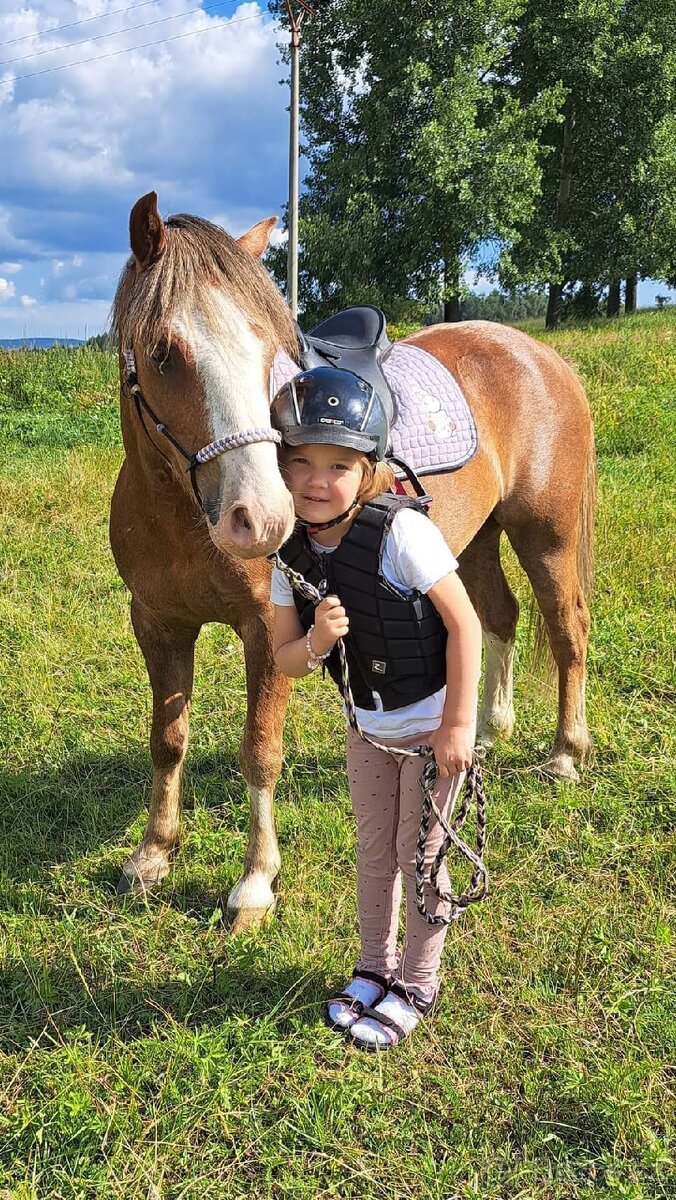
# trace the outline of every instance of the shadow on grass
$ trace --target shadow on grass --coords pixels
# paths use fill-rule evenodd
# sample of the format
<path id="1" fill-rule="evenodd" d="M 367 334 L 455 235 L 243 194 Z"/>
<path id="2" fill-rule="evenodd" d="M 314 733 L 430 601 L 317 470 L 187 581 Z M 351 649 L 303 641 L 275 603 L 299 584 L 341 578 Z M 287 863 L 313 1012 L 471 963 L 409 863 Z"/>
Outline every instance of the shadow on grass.
<path id="1" fill-rule="evenodd" d="M 126 754 L 72 756 L 62 766 L 15 770 L 0 766 L 0 910 L 12 909 L 12 884 L 54 885 L 54 868 L 73 869 L 78 859 L 99 853 L 107 860 L 85 866 L 83 876 L 104 886 L 115 886 L 134 837 L 140 839 L 147 814 L 152 772 L 150 756 L 135 746 Z M 197 794 L 200 806 L 212 811 L 222 810 L 224 831 L 247 835 L 250 810 L 245 785 L 234 754 L 213 752 L 188 756 L 183 788 L 185 810 L 190 811 Z M 324 776 L 345 769 L 339 752 L 318 756 L 287 755 L 277 795 L 286 798 L 291 780 L 315 779 L 319 772 Z M 110 853 L 112 848 L 120 864 L 110 866 Z M 128 830 L 139 823 L 130 839 Z"/>
<path id="2" fill-rule="evenodd" d="M 138 814 L 147 795 L 150 781 L 149 759 L 135 748 L 128 754 L 70 756 L 61 766 L 39 766 L 12 771 L 9 767 L 0 768 L 0 837 L 4 851 L 6 872 L 17 878 L 34 873 L 35 868 L 65 862 L 75 853 L 85 853 L 114 837 L 120 836 Z"/>
<path id="3" fill-rule="evenodd" d="M 320 973 L 309 974 L 298 966 L 288 966 L 272 971 L 260 968 L 250 953 L 245 956 L 246 961 L 216 961 L 194 980 L 185 977 L 147 984 L 124 979 L 124 965 L 114 986 L 96 987 L 96 972 L 90 964 L 59 960 L 47 965 L 37 958 L 16 960 L 0 971 L 0 1053 L 21 1055 L 39 1044 L 43 1050 L 56 1049 L 67 1042 L 90 1036 L 97 1042 L 111 1039 L 128 1043 L 154 1035 L 164 1038 L 179 1025 L 186 1032 L 220 1027 L 227 1038 L 230 1031 L 239 1045 L 243 1025 L 250 1031 L 256 1026 L 280 1036 L 317 1023 L 327 992 L 326 980 Z M 267 952 L 261 947 L 261 958 Z"/>

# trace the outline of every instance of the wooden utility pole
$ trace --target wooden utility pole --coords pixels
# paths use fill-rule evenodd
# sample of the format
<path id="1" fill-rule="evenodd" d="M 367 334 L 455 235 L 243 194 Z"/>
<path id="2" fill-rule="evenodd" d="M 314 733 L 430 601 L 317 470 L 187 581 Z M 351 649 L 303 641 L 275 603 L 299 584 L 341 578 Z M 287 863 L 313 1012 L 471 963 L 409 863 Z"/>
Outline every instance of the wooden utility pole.
<path id="1" fill-rule="evenodd" d="M 302 0 L 284 0 L 291 33 L 290 56 L 290 113 L 288 227 L 287 272 L 287 295 L 293 318 L 297 319 L 298 301 L 298 236 L 299 162 L 299 104 L 300 90 L 299 79 L 300 31 L 304 16 L 312 14 L 317 5 Z"/>

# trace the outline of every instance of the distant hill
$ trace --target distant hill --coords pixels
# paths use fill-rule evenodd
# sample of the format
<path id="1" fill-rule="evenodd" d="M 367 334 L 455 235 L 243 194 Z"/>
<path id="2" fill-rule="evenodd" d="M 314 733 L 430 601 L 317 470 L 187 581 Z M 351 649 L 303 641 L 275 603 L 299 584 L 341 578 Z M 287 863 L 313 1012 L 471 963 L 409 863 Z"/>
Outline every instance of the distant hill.
<path id="1" fill-rule="evenodd" d="M 34 337 L 32 338 L 4 339 L 0 339 L 0 348 L 7 349 L 21 349 L 25 348 L 36 349 L 45 349 L 57 346 L 73 347 L 85 344 L 82 339 L 63 338 L 55 337 Z"/>

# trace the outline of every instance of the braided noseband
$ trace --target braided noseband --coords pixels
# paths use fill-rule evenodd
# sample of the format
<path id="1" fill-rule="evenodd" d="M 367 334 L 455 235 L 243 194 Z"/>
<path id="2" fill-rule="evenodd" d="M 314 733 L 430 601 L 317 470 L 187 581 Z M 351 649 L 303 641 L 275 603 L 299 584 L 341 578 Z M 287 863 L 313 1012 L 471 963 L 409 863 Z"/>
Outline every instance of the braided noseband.
<path id="1" fill-rule="evenodd" d="M 356 708 L 350 684 L 346 652 L 342 638 L 336 643 L 341 667 L 341 688 L 349 725 L 363 741 L 395 757 L 404 756 L 425 759 L 420 780 L 423 798 L 421 820 L 416 847 L 416 864 L 415 879 L 416 905 L 422 917 L 431 925 L 447 925 L 461 916 L 470 904 L 480 901 L 488 893 L 488 874 L 482 859 L 486 838 L 485 796 L 480 766 L 475 751 L 472 763 L 466 775 L 463 800 L 454 820 L 452 810 L 447 821 L 434 801 L 433 790 L 438 778 L 438 770 L 430 746 L 421 746 L 415 749 L 388 747 L 372 739 L 362 730 L 356 715 Z M 430 914 L 426 908 L 424 890 L 424 866 L 427 837 L 432 812 L 443 830 L 444 838 L 430 869 L 429 883 L 437 898 L 451 906 L 450 916 Z M 467 889 L 459 894 L 443 891 L 438 882 L 439 871 L 452 845 L 473 865 L 472 875 Z M 323 598 L 317 589 L 289 566 L 275 553 L 268 558 L 286 578 L 293 589 L 317 606 Z M 476 802 L 476 837 L 474 850 L 458 835 L 465 822 L 474 798 Z"/>
<path id="2" fill-rule="evenodd" d="M 279 432 L 270 428 L 259 427 L 251 430 L 233 434 L 210 443 L 198 451 L 193 457 L 198 464 L 203 464 L 230 450 L 242 447 L 249 444 L 266 441 L 281 444 L 283 436 Z"/>

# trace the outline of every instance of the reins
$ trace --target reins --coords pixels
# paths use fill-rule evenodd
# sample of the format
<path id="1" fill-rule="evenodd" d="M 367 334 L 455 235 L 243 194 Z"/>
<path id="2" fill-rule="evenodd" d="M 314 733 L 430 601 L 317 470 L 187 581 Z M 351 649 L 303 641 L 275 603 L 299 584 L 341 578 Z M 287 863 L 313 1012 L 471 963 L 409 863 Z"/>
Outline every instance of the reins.
<path id="1" fill-rule="evenodd" d="M 489 888 L 488 875 L 482 857 L 486 839 L 485 796 L 480 766 L 476 754 L 466 775 L 462 802 L 454 820 L 452 810 L 447 821 L 434 801 L 433 790 L 440 775 L 430 746 L 421 746 L 415 749 L 388 747 L 369 737 L 362 729 L 357 718 L 355 704 L 351 688 L 345 646 L 342 638 L 336 644 L 341 664 L 341 688 L 349 725 L 364 742 L 395 757 L 402 756 L 425 759 L 420 780 L 423 799 L 420 826 L 416 846 L 415 892 L 418 911 L 429 925 L 448 925 L 459 918 L 470 905 L 483 899 Z M 430 869 L 429 883 L 437 898 L 451 906 L 450 916 L 430 914 L 426 908 L 424 890 L 424 869 L 426 845 L 432 812 L 438 821 L 444 833 L 444 838 Z M 439 872 L 452 845 L 473 867 L 470 883 L 465 891 L 458 894 L 443 891 L 438 882 Z M 319 591 L 300 574 L 289 567 L 276 552 L 268 558 L 286 578 L 293 589 L 317 606 L 323 598 Z M 474 850 L 458 835 L 469 815 L 472 799 L 476 801 L 476 837 Z"/>

